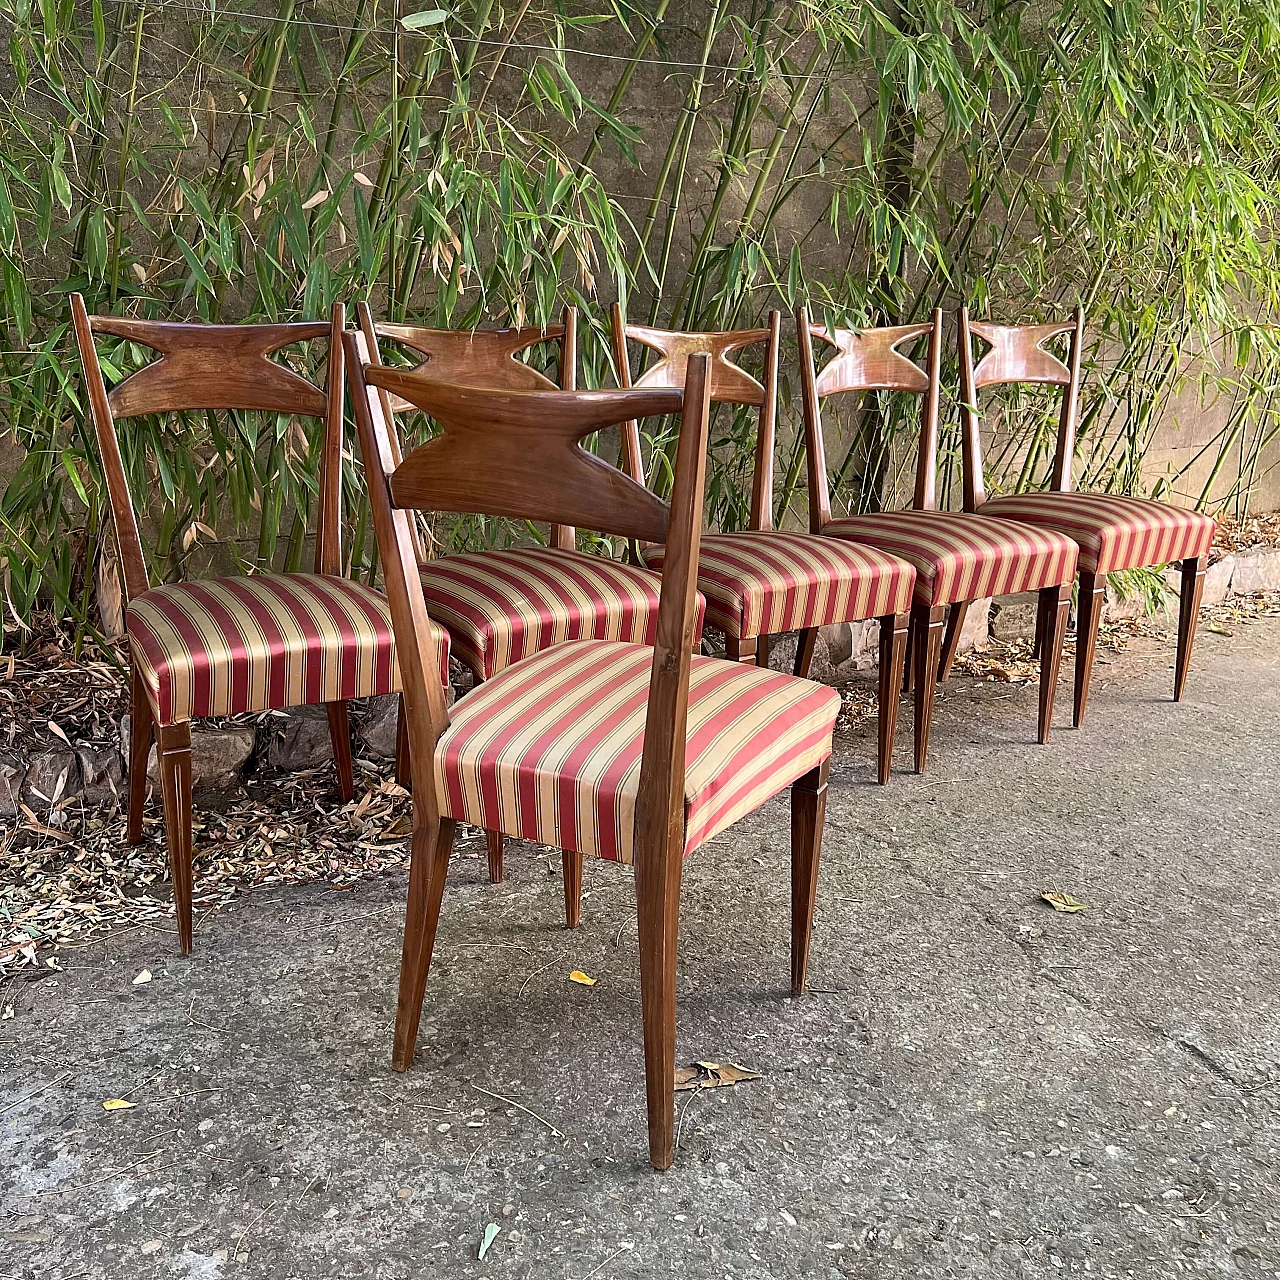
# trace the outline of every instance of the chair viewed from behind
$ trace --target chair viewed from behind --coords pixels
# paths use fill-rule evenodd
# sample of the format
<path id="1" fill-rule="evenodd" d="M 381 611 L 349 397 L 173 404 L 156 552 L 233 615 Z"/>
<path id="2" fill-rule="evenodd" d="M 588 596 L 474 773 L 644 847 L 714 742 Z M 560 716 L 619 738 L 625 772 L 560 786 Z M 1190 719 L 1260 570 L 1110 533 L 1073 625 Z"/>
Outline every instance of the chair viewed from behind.
<path id="1" fill-rule="evenodd" d="M 341 576 L 340 485 L 344 391 L 342 339 L 345 309 L 335 305 L 329 322 L 241 325 L 167 323 L 89 315 L 81 295 L 71 295 L 71 310 L 87 396 L 106 481 L 123 577 L 131 676 L 131 728 L 127 838 L 132 845 L 141 841 L 148 757 L 154 729 L 181 952 L 192 949 L 191 720 L 322 703 L 327 707 L 339 792 L 348 801 L 354 786 L 346 700 L 396 691 L 399 686 L 387 601 L 375 590 Z M 323 436 L 314 574 L 263 574 L 152 586 L 117 428 L 129 418 L 187 412 L 237 411 L 285 414 L 323 420 Z M 155 351 L 159 356 L 108 390 L 95 344 L 98 337 L 112 337 Z M 328 341 L 325 385 L 320 387 L 272 357 L 289 346 L 315 341 Z"/>
<path id="2" fill-rule="evenodd" d="M 1039 593 L 1038 611 L 1047 639 L 1041 656 L 1038 739 L 1042 744 L 1048 737 L 1077 551 L 1071 539 L 1047 529 L 936 508 L 942 312 L 936 309 L 930 323 L 858 330 L 811 323 L 807 307 L 801 305 L 796 315 L 808 463 L 811 530 L 826 536 L 868 543 L 910 562 L 917 572 L 911 620 L 915 697 L 915 768 L 923 772 L 927 756 L 937 680 L 946 676 L 955 655 L 969 603 L 989 597 L 1034 590 Z M 919 396 L 922 406 L 912 509 L 832 517 L 820 402 L 839 393 L 898 392 Z M 922 368 L 904 353 L 904 347 L 927 340 L 927 368 Z M 812 351 L 815 338 L 834 351 L 820 371 Z M 966 484 L 970 459 L 965 454 Z"/>
<path id="3" fill-rule="evenodd" d="M 966 469 L 965 509 L 1055 530 L 1073 539 L 1080 546 L 1076 661 L 1072 721 L 1078 728 L 1084 719 L 1108 572 L 1178 562 L 1181 574 L 1180 610 L 1173 697 L 1177 702 L 1183 695 L 1196 628 L 1205 570 L 1216 527 L 1212 517 L 1157 501 L 1124 495 L 1075 491 L 1073 481 L 1084 336 L 1084 309 L 1078 309 L 1071 321 L 1038 325 L 1010 326 L 971 321 L 966 307 L 957 312 L 964 447 L 973 461 Z M 979 390 L 1018 383 L 1061 387 L 1059 422 L 1049 490 L 987 498 L 983 479 Z M 1065 363 L 1046 346 L 1062 336 L 1070 339 Z M 975 337 L 988 348 L 975 365 Z"/>
<path id="4" fill-rule="evenodd" d="M 587 638 L 653 643 L 661 580 L 656 573 L 600 555 L 577 551 L 574 527 L 552 523 L 547 546 L 523 546 L 428 557 L 419 544 L 420 573 L 431 616 L 450 632 L 453 654 L 483 682 L 512 664 L 564 640 Z M 372 364 L 384 362 L 379 343 L 393 344 L 422 359 L 414 368 L 427 379 L 456 385 L 531 392 L 573 390 L 576 376 L 576 310 L 566 306 L 561 325 L 542 328 L 458 331 L 376 321 L 367 303 L 356 306 Z M 564 867 L 566 924 L 575 928 L 580 921 L 581 859 L 566 858 Z M 559 385 L 518 356 L 547 342 L 559 346 Z M 382 392 L 382 404 L 397 460 L 402 450 L 395 417 L 414 411 L 405 398 Z M 491 881 L 503 879 L 503 841 L 500 831 L 486 831 Z"/>
<path id="5" fill-rule="evenodd" d="M 773 479 L 781 315 L 771 311 L 768 328 L 712 333 L 676 332 L 626 324 L 619 303 L 611 311 L 615 363 L 622 387 L 682 387 L 690 355 L 705 354 L 711 371 L 711 401 L 759 408 L 749 529 L 740 531 L 704 533 L 700 546 L 697 585 L 707 600 L 707 619 L 726 636 L 727 658 L 768 667 L 771 636 L 798 631 L 794 674 L 807 676 L 819 627 L 877 618 L 880 626 L 880 686 L 877 778 L 882 785 L 889 780 L 906 648 L 907 616 L 915 583 L 915 568 L 905 560 L 868 546 L 773 528 Z M 634 479 L 643 478 L 638 425 L 633 421 L 623 426 L 623 464 Z M 737 352 L 764 344 L 764 381 L 759 381 L 731 359 Z M 660 356 L 632 382 L 628 341 L 648 348 Z M 664 546 L 643 546 L 640 555 L 647 565 L 661 570 L 665 562 Z"/>
<path id="6" fill-rule="evenodd" d="M 651 1161 L 665 1169 L 674 1158 L 675 989 L 682 857 L 781 790 L 792 785 L 792 990 L 799 994 L 806 976 L 832 731 L 840 700 L 834 691 L 791 676 L 692 655 L 697 625 L 696 570 L 705 475 L 710 372 L 706 356 L 691 357 L 685 389 L 532 393 L 443 385 L 423 375 L 372 365 L 363 335 L 347 335 L 349 375 L 402 669 L 413 781 L 414 829 L 393 1065 L 404 1071 L 411 1063 L 440 912 L 450 848 L 458 821 L 635 866 Z M 409 517 L 417 508 L 590 526 L 612 536 L 668 546 L 654 646 L 586 639 L 555 645 L 507 667 L 448 709 L 431 673 L 430 619 Z M 630 419 L 682 414 L 670 508 L 633 479 L 580 447 L 584 437 Z M 399 459 L 380 393 L 395 395 L 431 415 L 440 435 Z"/>

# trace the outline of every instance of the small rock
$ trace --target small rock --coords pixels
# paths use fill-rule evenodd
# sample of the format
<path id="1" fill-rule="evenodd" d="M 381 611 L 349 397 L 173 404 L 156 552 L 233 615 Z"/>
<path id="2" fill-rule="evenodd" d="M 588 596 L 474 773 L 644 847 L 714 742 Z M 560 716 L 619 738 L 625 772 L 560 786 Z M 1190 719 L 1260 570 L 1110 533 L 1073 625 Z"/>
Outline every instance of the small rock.
<path id="1" fill-rule="evenodd" d="M 1280 589 L 1280 549 L 1261 548 L 1253 551 L 1239 552 L 1234 555 L 1234 567 L 1231 580 L 1231 590 L 1236 594 L 1251 594 L 1262 591 Z"/>
<path id="2" fill-rule="evenodd" d="M 27 770 L 26 766 L 13 755 L 0 755 L 0 816 L 8 817 L 15 816 L 18 812 L 18 803 L 23 783 Z"/>
<path id="3" fill-rule="evenodd" d="M 356 734 L 364 753 L 371 759 L 393 759 L 396 752 L 399 705 L 399 694 L 388 694 L 368 699 L 360 708 L 353 707 L 352 719 Z"/>
<path id="4" fill-rule="evenodd" d="M 1038 594 L 1034 592 L 1023 592 L 1015 595 L 997 598 L 993 603 L 991 611 L 990 633 L 996 640 L 1007 641 L 1035 637 L 1038 607 Z"/>
<path id="5" fill-rule="evenodd" d="M 990 633 L 990 618 L 992 607 L 992 598 L 989 597 L 970 602 L 960 633 L 957 652 L 966 653 L 983 646 L 987 643 Z"/>
<path id="6" fill-rule="evenodd" d="M 101 748 L 82 748 L 77 752 L 82 778 L 82 799 L 88 805 L 116 804 L 124 796 L 124 782 L 125 764 L 122 754 L 113 747 Z"/>
<path id="7" fill-rule="evenodd" d="M 191 736 L 191 760 L 193 788 L 229 789 L 239 781 L 241 770 L 252 755 L 256 740 L 255 730 L 249 726 L 231 726 L 223 728 L 193 728 Z M 148 781 L 158 790 L 160 783 L 156 752 L 153 745 L 148 762 Z"/>
<path id="8" fill-rule="evenodd" d="M 1208 566 L 1204 575 L 1202 591 L 1202 606 L 1212 606 L 1222 603 L 1231 591 L 1235 565 L 1235 556 L 1226 556 Z M 1181 575 L 1175 567 L 1168 572 L 1175 578 L 1174 586 L 1175 592 L 1180 591 Z"/>
<path id="9" fill-rule="evenodd" d="M 47 812 L 55 802 L 79 793 L 81 786 L 80 767 L 76 755 L 70 751 L 53 751 L 38 755 L 32 759 L 21 788 L 21 799 L 32 809 L 38 812 Z"/>
<path id="10" fill-rule="evenodd" d="M 317 767 L 332 759 L 332 744 L 326 710 L 321 706 L 308 706 L 290 709 L 283 718 L 273 718 L 271 722 L 271 737 L 267 754 L 268 764 L 289 771 L 299 771 Z"/>
<path id="11" fill-rule="evenodd" d="M 854 655 L 854 638 L 852 625 L 848 622 L 819 627 L 819 640 L 825 647 L 827 660 L 833 668 L 838 667 L 849 660 Z"/>

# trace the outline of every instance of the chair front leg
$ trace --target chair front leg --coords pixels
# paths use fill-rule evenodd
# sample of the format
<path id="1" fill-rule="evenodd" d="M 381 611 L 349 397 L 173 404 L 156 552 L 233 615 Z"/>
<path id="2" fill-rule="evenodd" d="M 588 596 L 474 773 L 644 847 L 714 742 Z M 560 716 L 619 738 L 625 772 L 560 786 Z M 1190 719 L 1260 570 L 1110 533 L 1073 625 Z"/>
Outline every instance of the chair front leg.
<path id="1" fill-rule="evenodd" d="M 879 620 L 880 632 L 878 720 L 878 747 L 877 778 L 881 785 L 887 784 L 891 773 L 893 748 L 896 732 L 904 674 L 909 630 L 909 616 L 905 614 L 883 616 Z"/>
<path id="2" fill-rule="evenodd" d="M 346 803 L 354 797 L 354 781 L 349 716 L 346 701 L 325 703 L 340 798 Z"/>
<path id="3" fill-rule="evenodd" d="M 815 650 L 818 631 L 817 627 L 809 627 L 800 631 L 797 638 L 797 649 L 792 673 L 798 677 L 807 678 L 812 662 Z"/>
<path id="4" fill-rule="evenodd" d="M 411 864 L 395 1031 L 393 1070 L 406 1071 L 412 1063 L 427 980 L 437 931 L 448 864 L 456 826 L 455 820 L 446 818 L 436 824 L 416 819 L 412 840 Z"/>
<path id="5" fill-rule="evenodd" d="M 669 1168 L 674 1160 L 675 1119 L 674 1096 L 676 1016 L 676 972 L 680 889 L 683 861 L 682 830 L 658 849 L 656 856 L 636 864 L 636 886 L 650 1162 L 658 1170 Z"/>
<path id="6" fill-rule="evenodd" d="M 1070 603 L 1070 584 L 1062 584 L 1042 589 L 1039 594 L 1037 630 L 1041 637 L 1040 664 L 1038 743 L 1045 744 L 1049 735 Z"/>
<path id="7" fill-rule="evenodd" d="M 562 861 L 566 928 L 574 929 L 580 926 L 583 867 L 583 856 L 581 852 L 562 851 Z"/>
<path id="8" fill-rule="evenodd" d="M 961 634 L 970 603 L 969 601 L 957 601 L 951 605 L 948 614 L 937 679 L 941 682 L 946 681 L 957 656 Z"/>
<path id="9" fill-rule="evenodd" d="M 189 721 L 158 728 L 158 755 L 166 833 L 181 955 L 190 955 L 193 947 L 192 885 L 191 735 Z"/>
<path id="10" fill-rule="evenodd" d="M 757 637 L 736 638 L 726 635 L 726 660 L 755 665 L 757 658 Z"/>
<path id="11" fill-rule="evenodd" d="M 830 758 L 793 783 L 791 789 L 791 828 L 792 850 L 791 873 L 791 995 L 798 998 L 805 989 L 811 947 L 820 851 L 824 826 Z"/>
<path id="12" fill-rule="evenodd" d="M 916 773 L 923 773 L 927 756 L 946 611 L 945 606 L 914 606 L 911 613 L 911 643 L 913 651 L 915 706 L 914 741 L 915 754 L 914 761 Z"/>
<path id="13" fill-rule="evenodd" d="M 770 661 L 770 644 L 771 638 L 768 634 L 757 637 L 756 648 L 756 659 L 757 665 L 763 668 L 769 667 Z"/>
<path id="14" fill-rule="evenodd" d="M 1188 672 L 1191 653 L 1195 637 L 1207 563 L 1207 556 L 1185 558 L 1181 564 L 1182 578 L 1181 582 L 1179 622 L 1173 701 L 1180 701 L 1183 695 Z"/>
<path id="15" fill-rule="evenodd" d="M 153 731 L 153 717 L 143 681 L 134 667 L 131 672 L 130 740 L 127 843 L 136 846 L 142 839 L 147 767 Z"/>
<path id="16" fill-rule="evenodd" d="M 406 717 L 404 696 L 400 693 L 398 705 L 396 750 L 395 759 L 395 782 L 408 790 L 412 790 L 412 774 L 409 750 L 409 740 Z"/>
<path id="17" fill-rule="evenodd" d="M 1079 728 L 1083 721 L 1090 689 L 1091 675 L 1095 660 L 1105 592 L 1105 576 L 1081 571 L 1078 579 L 1076 644 L 1072 727 Z"/>

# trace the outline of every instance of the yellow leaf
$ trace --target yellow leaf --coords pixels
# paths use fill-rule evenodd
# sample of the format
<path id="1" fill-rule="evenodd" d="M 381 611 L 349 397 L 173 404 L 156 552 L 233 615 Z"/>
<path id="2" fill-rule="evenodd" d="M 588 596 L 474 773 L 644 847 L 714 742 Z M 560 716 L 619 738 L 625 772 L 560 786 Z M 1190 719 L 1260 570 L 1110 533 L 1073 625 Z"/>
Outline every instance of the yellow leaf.
<path id="1" fill-rule="evenodd" d="M 577 983 L 590 987 L 596 985 L 597 979 L 591 977 L 579 970 L 574 970 L 570 975 L 570 980 Z"/>
<path id="2" fill-rule="evenodd" d="M 119 1098 L 113 1098 L 103 1102 L 103 1108 L 107 1111 L 114 1111 L 133 1108 L 136 1104 Z"/>
<path id="3" fill-rule="evenodd" d="M 1088 905 L 1081 902 L 1065 892 L 1046 890 L 1041 892 L 1041 898 L 1059 912 L 1074 913 L 1089 910 Z"/>

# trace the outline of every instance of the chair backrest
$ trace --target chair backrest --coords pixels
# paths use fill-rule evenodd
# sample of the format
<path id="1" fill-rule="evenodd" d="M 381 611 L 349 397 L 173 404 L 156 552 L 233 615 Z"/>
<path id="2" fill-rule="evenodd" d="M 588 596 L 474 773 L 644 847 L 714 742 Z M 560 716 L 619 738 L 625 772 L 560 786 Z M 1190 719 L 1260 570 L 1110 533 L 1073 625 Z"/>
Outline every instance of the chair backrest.
<path id="1" fill-rule="evenodd" d="M 363 333 L 346 335 L 349 376 L 405 693 L 416 804 L 425 804 L 427 821 L 439 820 L 432 767 L 435 743 L 448 722 L 408 513 L 419 508 L 583 524 L 629 539 L 666 542 L 668 552 L 662 579 L 637 818 L 637 854 L 683 818 L 684 750 L 691 650 L 694 644 L 697 564 L 703 498 L 710 378 L 706 356 L 690 359 L 686 389 L 539 392 L 477 388 L 436 382 L 423 373 L 374 365 Z M 675 413 L 683 414 L 670 508 L 638 482 L 581 447 L 584 437 L 632 418 Z M 439 423 L 440 434 L 398 460 L 381 394 L 384 390 L 404 400 Z"/>
<path id="2" fill-rule="evenodd" d="M 958 338 L 963 439 L 966 456 L 965 510 L 975 510 L 986 499 L 981 457 L 980 420 L 977 393 L 982 387 L 1012 384 L 1058 385 L 1063 390 L 1051 488 L 1057 491 L 1070 492 L 1078 415 L 1084 321 L 1083 308 L 1077 308 L 1070 322 L 1020 326 L 1005 326 L 971 321 L 967 307 L 958 310 Z M 1045 348 L 1045 344 L 1062 335 L 1071 335 L 1066 363 Z M 974 335 L 989 345 L 985 354 L 974 364 Z M 968 466 L 970 456 L 975 464 Z"/>
<path id="3" fill-rule="evenodd" d="M 719 332 L 680 332 L 627 324 L 619 302 L 611 307 L 613 354 L 620 385 L 624 388 L 684 387 L 689 357 L 700 353 L 709 359 L 711 402 L 759 407 L 760 412 L 756 443 L 750 522 L 751 530 L 768 529 L 772 526 L 772 482 L 775 444 L 781 313 L 770 311 L 768 328 Z M 635 420 L 622 424 L 622 465 L 635 480 L 644 480 L 638 426 Z M 757 343 L 766 343 L 763 383 L 729 359 L 730 355 Z M 628 339 L 658 353 L 661 357 L 633 381 L 629 360 Z"/>
<path id="4" fill-rule="evenodd" d="M 808 470 L 811 529 L 816 533 L 831 520 L 830 495 L 819 401 L 833 394 L 885 390 L 912 393 L 924 397 L 917 455 L 913 508 L 920 510 L 934 510 L 936 502 L 942 311 L 937 309 L 930 323 L 862 329 L 834 328 L 812 322 L 806 305 L 799 306 L 795 314 L 800 355 L 802 400 Z M 922 368 L 901 351 L 902 346 L 928 336 L 927 368 Z M 819 371 L 812 351 L 815 338 L 834 349 L 834 354 Z"/>
<path id="5" fill-rule="evenodd" d="M 369 349 L 371 365 L 383 365 L 379 339 L 394 342 L 424 357 L 414 368 L 433 380 L 460 386 L 536 391 L 573 390 L 576 385 L 577 343 L 577 311 L 571 305 L 564 308 L 561 325 L 493 330 L 445 330 L 413 325 L 376 321 L 366 300 L 356 303 L 359 325 Z M 517 357 L 521 353 L 548 341 L 559 345 L 559 384 Z M 394 415 L 414 408 L 406 399 L 382 391 L 383 409 L 389 424 L 396 458 L 400 458 L 401 448 Z M 552 524 L 550 545 L 572 551 L 577 541 L 574 527 Z"/>
<path id="6" fill-rule="evenodd" d="M 129 417 L 187 411 L 263 411 L 321 418 L 324 422 L 316 546 L 316 573 L 341 573 L 340 500 L 344 390 L 342 333 L 345 325 L 345 307 L 335 303 L 329 322 L 229 325 L 157 322 L 89 314 L 81 294 L 70 295 L 73 324 L 89 405 L 108 490 L 128 601 L 148 589 L 149 581 L 136 516 L 119 445 L 116 424 Z M 159 358 L 133 372 L 108 391 L 95 345 L 95 335 L 115 336 L 156 351 Z M 328 338 L 327 378 L 323 388 L 270 357 L 290 344 Z"/>

